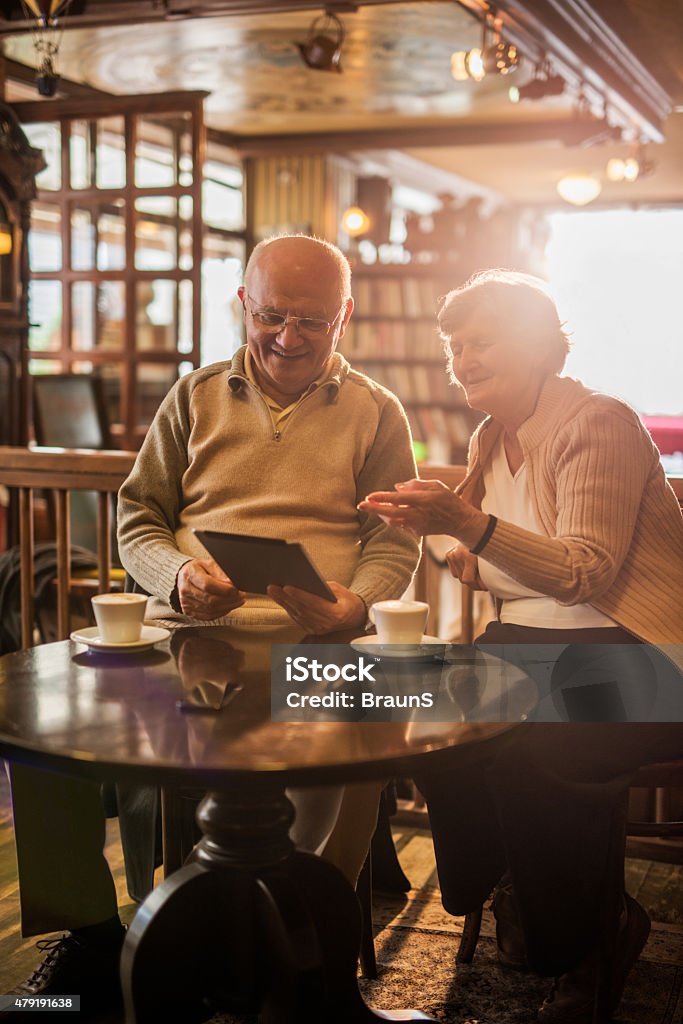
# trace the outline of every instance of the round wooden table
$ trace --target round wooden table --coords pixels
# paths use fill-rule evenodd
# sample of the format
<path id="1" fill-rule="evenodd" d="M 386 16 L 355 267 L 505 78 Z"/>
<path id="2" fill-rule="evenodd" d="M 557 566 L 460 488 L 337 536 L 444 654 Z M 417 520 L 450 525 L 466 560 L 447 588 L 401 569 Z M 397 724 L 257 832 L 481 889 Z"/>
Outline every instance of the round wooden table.
<path id="1" fill-rule="evenodd" d="M 294 812 L 285 787 L 332 784 L 413 774 L 417 767 L 456 765 L 460 749 L 489 740 L 512 726 L 510 722 L 467 722 L 467 709 L 448 712 L 452 720 L 412 722 L 329 721 L 285 722 L 270 719 L 270 645 L 300 640 L 293 629 L 198 627 L 176 631 L 171 640 L 144 654 L 94 654 L 71 641 L 47 644 L 0 659 L 0 755 L 16 761 L 97 780 L 132 781 L 209 789 L 196 815 L 203 834 L 189 861 L 147 896 L 129 929 L 122 954 L 122 977 L 127 1022 L 206 1019 L 208 1005 L 239 1012 L 259 1010 L 263 1024 L 346 1024 L 384 1020 L 430 1020 L 418 1011 L 381 1011 L 368 1008 L 357 989 L 356 974 L 360 929 L 359 907 L 351 886 L 330 863 L 294 849 L 288 835 Z M 458 698 L 450 668 L 435 661 L 419 664 L 426 684 L 441 690 L 450 704 Z M 218 713 L 179 711 L 178 703 L 189 696 L 210 699 L 227 686 L 232 697 Z M 488 658 L 486 686 L 498 685 L 503 698 L 512 677 Z M 338 634 L 323 639 L 340 643 L 351 637 Z M 533 701 L 533 686 L 526 686 L 524 700 Z"/>

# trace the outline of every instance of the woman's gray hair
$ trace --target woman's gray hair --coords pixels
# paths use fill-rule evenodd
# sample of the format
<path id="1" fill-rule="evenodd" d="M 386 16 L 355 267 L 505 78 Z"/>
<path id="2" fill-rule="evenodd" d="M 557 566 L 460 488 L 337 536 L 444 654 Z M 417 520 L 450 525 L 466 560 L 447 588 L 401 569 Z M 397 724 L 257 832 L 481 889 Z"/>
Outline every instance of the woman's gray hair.
<path id="1" fill-rule="evenodd" d="M 529 346 L 529 352 L 541 356 L 545 363 L 548 374 L 559 373 L 563 368 L 570 349 L 570 341 L 564 325 L 560 320 L 555 302 L 549 293 L 545 282 L 535 276 L 505 269 L 491 269 L 474 274 L 465 284 L 447 293 L 443 299 L 438 315 L 439 331 L 450 366 L 452 358 L 451 338 L 472 315 L 486 311 L 491 312 L 500 325 L 502 333 Z"/>

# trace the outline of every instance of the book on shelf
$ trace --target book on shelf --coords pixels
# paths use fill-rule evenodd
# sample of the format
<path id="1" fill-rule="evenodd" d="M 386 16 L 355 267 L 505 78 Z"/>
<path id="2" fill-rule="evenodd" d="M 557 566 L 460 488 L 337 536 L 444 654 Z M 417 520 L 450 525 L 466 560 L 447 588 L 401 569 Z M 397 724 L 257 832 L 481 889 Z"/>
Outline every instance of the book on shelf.
<path id="1" fill-rule="evenodd" d="M 422 322 L 413 322 L 402 320 L 369 320 L 353 317 L 348 326 L 341 345 L 341 351 L 351 360 L 384 360 L 429 363 L 433 363 L 435 371 L 445 376 L 442 345 L 437 333 Z"/>
<path id="2" fill-rule="evenodd" d="M 421 316 L 422 310 L 420 299 L 420 293 L 417 279 L 413 277 L 408 276 L 402 281 L 403 291 L 403 307 L 406 316 L 414 318 Z"/>
<path id="3" fill-rule="evenodd" d="M 355 308 L 359 315 L 372 315 L 373 311 L 372 304 L 372 297 L 371 282 L 369 278 L 361 275 L 353 275 L 352 290 L 355 301 Z"/>
<path id="4" fill-rule="evenodd" d="M 416 319 L 435 319 L 439 306 L 439 298 L 449 290 L 451 284 L 436 274 L 417 273 L 405 267 L 386 267 L 369 273 L 358 270 L 354 273 L 352 288 L 358 316 Z"/>

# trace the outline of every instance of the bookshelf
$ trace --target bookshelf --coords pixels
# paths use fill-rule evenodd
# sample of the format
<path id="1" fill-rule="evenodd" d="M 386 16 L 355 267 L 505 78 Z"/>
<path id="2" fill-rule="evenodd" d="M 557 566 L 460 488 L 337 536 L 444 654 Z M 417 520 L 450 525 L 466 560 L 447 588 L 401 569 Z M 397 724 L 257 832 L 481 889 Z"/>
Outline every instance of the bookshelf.
<path id="1" fill-rule="evenodd" d="M 354 367 L 388 388 L 398 396 L 405 408 L 414 438 L 425 446 L 427 460 L 461 464 L 466 461 L 468 440 L 481 415 L 467 407 L 462 390 L 448 380 L 441 339 L 438 334 L 436 318 L 440 297 L 459 282 L 444 279 L 433 266 L 411 265 L 378 265 L 354 268 L 353 285 L 355 308 L 340 349 Z"/>

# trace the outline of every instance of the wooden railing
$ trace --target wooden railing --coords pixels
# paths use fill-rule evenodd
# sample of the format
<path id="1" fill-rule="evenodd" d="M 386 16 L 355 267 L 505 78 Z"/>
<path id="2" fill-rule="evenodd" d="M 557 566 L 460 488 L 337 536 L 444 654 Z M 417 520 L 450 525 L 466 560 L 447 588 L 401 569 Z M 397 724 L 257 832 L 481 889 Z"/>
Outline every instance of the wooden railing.
<path id="1" fill-rule="evenodd" d="M 55 495 L 57 575 L 57 627 L 59 639 L 69 636 L 70 551 L 69 520 L 69 493 L 75 490 L 98 491 L 97 534 L 98 592 L 107 592 L 111 587 L 110 495 L 116 493 L 132 469 L 136 456 L 133 452 L 46 448 L 0 447 L 0 484 L 18 489 L 21 557 L 21 626 L 23 647 L 32 646 L 34 621 L 34 491 L 52 491 Z M 415 578 L 416 598 L 430 603 L 430 631 L 438 620 L 439 601 L 438 590 L 441 571 L 425 550 Z M 424 464 L 420 468 L 420 476 L 426 479 L 439 479 L 454 489 L 465 475 L 465 466 Z M 462 587 L 462 619 L 460 642 L 469 643 L 473 640 L 473 591 L 468 587 Z M 679 499 L 683 501 L 683 477 L 669 478 Z"/>
<path id="2" fill-rule="evenodd" d="M 69 497 L 71 490 L 97 491 L 97 555 L 98 569 L 97 592 L 107 592 L 111 586 L 111 534 L 110 495 L 116 493 L 132 469 L 136 456 L 133 452 L 38 448 L 31 449 L 0 446 L 0 484 L 18 490 L 19 512 L 21 579 L 21 624 L 22 648 L 32 646 L 34 630 L 34 491 L 53 491 L 55 499 L 55 520 L 57 571 L 57 630 L 60 640 L 69 636 L 69 596 L 71 584 L 70 561 Z"/>

